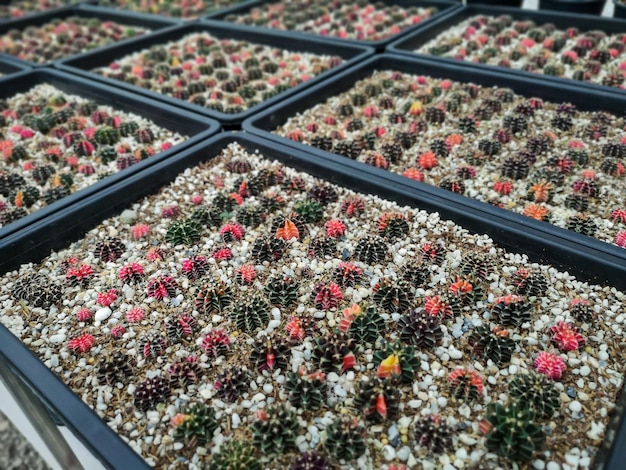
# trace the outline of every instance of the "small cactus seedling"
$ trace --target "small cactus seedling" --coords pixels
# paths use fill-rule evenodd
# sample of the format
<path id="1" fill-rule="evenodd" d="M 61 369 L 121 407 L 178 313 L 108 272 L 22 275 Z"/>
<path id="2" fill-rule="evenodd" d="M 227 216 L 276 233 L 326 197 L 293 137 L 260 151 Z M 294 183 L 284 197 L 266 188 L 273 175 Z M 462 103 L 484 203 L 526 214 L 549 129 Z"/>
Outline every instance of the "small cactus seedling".
<path id="1" fill-rule="evenodd" d="M 117 260 L 123 253 L 126 248 L 125 244 L 121 240 L 117 238 L 108 238 L 105 240 L 101 241 L 96 244 L 96 248 L 94 250 L 94 254 L 96 258 L 103 262 L 112 262 Z"/>
<path id="2" fill-rule="evenodd" d="M 414 435 L 419 446 L 425 448 L 429 453 L 436 454 L 441 454 L 450 450 L 452 446 L 452 437 L 453 429 L 442 421 L 440 416 L 436 415 L 431 415 L 420 418 L 415 424 Z"/>
<path id="3" fill-rule="evenodd" d="M 403 280 L 407 282 L 411 288 L 418 288 L 424 286 L 430 281 L 431 275 L 428 263 L 421 261 L 407 263 L 403 268 L 402 271 Z"/>
<path id="4" fill-rule="evenodd" d="M 273 237 L 258 237 L 255 241 L 252 250 L 252 255 L 259 263 L 268 262 L 270 263 L 281 259 L 284 253 L 286 244 L 284 240 Z"/>
<path id="5" fill-rule="evenodd" d="M 123 283 L 128 284 L 137 284 L 141 282 L 144 276 L 144 270 L 142 265 L 136 262 L 133 262 L 128 264 L 121 267 L 119 271 L 119 278 Z"/>
<path id="6" fill-rule="evenodd" d="M 250 382 L 252 378 L 251 374 L 245 366 L 241 367 L 233 368 L 227 366 L 221 373 L 219 373 L 214 384 L 214 388 L 221 399 L 231 402 L 235 402 L 238 398 L 248 391 Z"/>
<path id="7" fill-rule="evenodd" d="M 492 312 L 494 316 L 494 320 L 499 323 L 506 326 L 520 327 L 524 323 L 531 322 L 532 305 L 524 298 L 517 295 L 508 294 L 510 295 L 498 297 L 494 300 L 494 304 L 492 307 Z"/>
<path id="8" fill-rule="evenodd" d="M 564 352 L 576 350 L 585 345 L 585 339 L 579 332 L 578 328 L 572 323 L 560 321 L 555 325 L 551 327 L 549 331 L 551 335 L 551 341 L 559 350 Z"/>
<path id="9" fill-rule="evenodd" d="M 270 406 L 265 410 L 261 410 L 257 413 L 258 419 L 250 427 L 253 434 L 253 443 L 264 455 L 280 455 L 284 452 L 295 448 L 296 439 L 301 429 L 295 411 L 284 405 Z"/>
<path id="10" fill-rule="evenodd" d="M 63 297 L 63 289 L 58 285 L 51 283 L 47 276 L 39 274 L 33 274 L 22 278 L 15 281 L 13 291 L 13 296 L 19 300 L 22 300 L 36 307 L 47 309 L 54 305 L 59 304 Z"/>
<path id="11" fill-rule="evenodd" d="M 230 314 L 230 318 L 236 324 L 237 329 L 248 334 L 253 334 L 258 330 L 264 328 L 269 321 L 270 317 L 270 307 L 266 300 L 259 296 L 254 296 L 250 298 L 240 300 L 234 304 Z"/>
<path id="12" fill-rule="evenodd" d="M 347 262 L 342 262 L 337 266 L 333 272 L 333 278 L 338 285 L 343 288 L 347 287 L 351 287 L 357 285 L 361 281 L 363 273 L 362 269 L 357 266 L 353 263 L 345 261 Z"/>
<path id="13" fill-rule="evenodd" d="M 172 276 L 166 275 L 165 275 L 152 278 L 147 282 L 146 289 L 148 297 L 152 297 L 158 300 L 166 298 L 170 299 L 175 297 L 178 284 Z"/>
<path id="14" fill-rule="evenodd" d="M 199 255 L 195 255 L 191 257 L 183 260 L 182 264 L 181 269 L 185 276 L 192 281 L 194 281 L 206 275 L 209 269 L 209 264 L 205 257 Z"/>
<path id="15" fill-rule="evenodd" d="M 365 453 L 367 447 L 364 438 L 366 434 L 366 428 L 355 418 L 343 415 L 338 417 L 326 427 L 326 440 L 324 445 L 331 456 L 338 460 L 353 461 Z"/>
<path id="16" fill-rule="evenodd" d="M 221 446 L 219 452 L 213 454 L 212 458 L 209 464 L 209 470 L 261 470 L 262 467 L 255 455 L 256 451 L 255 447 L 249 443 L 244 441 L 232 440 Z"/>
<path id="17" fill-rule="evenodd" d="M 146 380 L 138 384 L 134 392 L 134 403 L 135 407 L 144 412 L 151 408 L 153 408 L 159 403 L 165 402 L 170 393 L 170 382 L 159 376 L 157 376 Z"/>
<path id="18" fill-rule="evenodd" d="M 494 258 L 489 255 L 481 253 L 470 253 L 462 260 L 460 267 L 460 272 L 465 276 L 483 280 L 490 276 L 495 270 L 496 263 Z"/>
<path id="19" fill-rule="evenodd" d="M 472 401 L 483 395 L 484 391 L 484 382 L 481 376 L 476 371 L 463 368 L 458 368 L 449 374 L 448 379 L 451 393 L 455 398 L 467 402 Z"/>
<path id="20" fill-rule="evenodd" d="M 509 383 L 509 394 L 512 399 L 517 402 L 523 407 L 530 408 L 538 419 L 550 419 L 560 407 L 559 391 L 556 388 L 555 384 L 544 375 L 534 372 L 517 376 Z"/>
<path id="21" fill-rule="evenodd" d="M 355 346 L 353 340 L 349 338 L 346 334 L 339 332 L 329 333 L 316 339 L 312 355 L 313 360 L 319 365 L 320 369 L 326 372 L 333 372 L 342 373 L 354 367 L 356 360 L 353 351 Z"/>
<path id="22" fill-rule="evenodd" d="M 419 257 L 421 262 L 427 265 L 441 265 L 445 259 L 446 255 L 446 247 L 441 242 L 435 243 L 427 242 L 422 244 L 419 251 Z"/>
<path id="23" fill-rule="evenodd" d="M 421 349 L 434 349 L 440 342 L 443 336 L 443 332 L 441 328 L 441 323 L 438 317 L 429 314 L 421 309 L 417 309 L 402 317 L 398 321 L 398 325 L 400 329 L 400 336 L 401 340 L 409 344 L 416 346 Z"/>
<path id="24" fill-rule="evenodd" d="M 189 341 L 193 338 L 193 334 L 197 327 L 197 321 L 191 316 L 187 314 L 180 314 L 174 317 L 168 317 L 165 322 L 165 325 L 168 338 L 173 342 Z"/>
<path id="25" fill-rule="evenodd" d="M 309 242 L 308 252 L 309 256 L 323 259 L 326 257 L 330 257 L 335 255 L 337 247 L 337 243 L 335 239 L 326 235 L 322 235 L 314 238 Z"/>
<path id="26" fill-rule="evenodd" d="M 405 237 L 409 232 L 410 228 L 405 216 L 400 213 L 385 213 L 377 220 L 378 229 L 378 233 L 382 236 L 392 240 Z"/>
<path id="27" fill-rule="evenodd" d="M 496 403 L 489 406 L 486 417 L 490 428 L 486 437 L 486 444 L 488 448 L 505 458 L 516 461 L 526 462 L 531 460 L 535 451 L 541 448 L 546 438 L 545 434 L 541 427 L 533 421 L 534 417 L 532 411 L 526 407 L 515 403 L 504 405 Z"/>
<path id="28" fill-rule="evenodd" d="M 337 307 L 343 299 L 343 295 L 339 286 L 333 282 L 324 283 L 320 283 L 316 284 L 313 290 L 315 307 L 324 310 L 330 310 Z"/>
<path id="29" fill-rule="evenodd" d="M 303 366 L 298 373 L 288 372 L 284 388 L 287 393 L 287 398 L 293 407 L 298 409 L 302 409 L 306 411 L 319 410 L 325 402 L 327 387 L 325 380 L 325 376 L 322 372 L 318 372 L 307 374 Z"/>
<path id="30" fill-rule="evenodd" d="M 287 241 L 293 239 L 300 240 L 306 235 L 307 230 L 303 220 L 296 213 L 286 216 L 279 216 L 274 219 L 271 226 L 271 232 L 275 238 Z"/>
<path id="31" fill-rule="evenodd" d="M 278 305 L 282 307 L 288 307 L 297 301 L 298 295 L 299 284 L 293 277 L 276 275 L 270 278 L 265 287 L 265 292 L 272 305 Z"/>
<path id="32" fill-rule="evenodd" d="M 366 237 L 359 240 L 355 248 L 354 255 L 358 260 L 364 263 L 373 265 L 378 264 L 384 261 L 387 255 L 388 251 L 387 243 L 380 237 Z"/>
<path id="33" fill-rule="evenodd" d="M 163 337 L 158 334 L 151 333 L 144 336 L 141 340 L 141 350 L 144 357 L 149 358 L 154 358 L 163 355 L 164 352 L 167 346 L 167 342 Z"/>
<path id="34" fill-rule="evenodd" d="M 374 353 L 374 363 L 379 364 L 377 374 L 380 379 L 389 377 L 398 379 L 404 384 L 412 383 L 415 372 L 419 369 L 421 362 L 416 356 L 414 348 L 410 346 L 404 346 L 399 340 L 394 343 L 386 343 L 383 349 Z"/>
<path id="35" fill-rule="evenodd" d="M 261 372 L 265 370 L 271 370 L 278 369 L 285 370 L 288 364 L 287 355 L 290 351 L 290 347 L 285 339 L 280 337 L 274 336 L 271 337 L 263 336 L 256 340 L 253 346 L 249 356 L 251 364 L 255 367 L 257 371 Z"/>
<path id="36" fill-rule="evenodd" d="M 229 350 L 230 340 L 227 333 L 222 328 L 216 328 L 210 330 L 202 340 L 201 346 L 207 355 L 215 359 L 221 356 L 225 356 Z"/>
<path id="37" fill-rule="evenodd" d="M 400 404 L 402 401 L 402 394 L 395 382 L 390 379 L 373 378 L 361 380 L 359 384 L 357 393 L 354 399 L 354 406 L 363 411 L 366 419 L 376 422 L 380 422 L 387 419 L 392 420 L 396 420 L 400 415 Z"/>
<path id="38" fill-rule="evenodd" d="M 509 335 L 508 331 L 498 327 L 491 329 L 487 326 L 481 326 L 473 329 L 468 339 L 468 342 L 472 348 L 472 353 L 477 356 L 481 357 L 485 360 L 490 359 L 498 366 L 501 367 L 510 361 L 515 346 L 515 342 Z"/>
<path id="39" fill-rule="evenodd" d="M 298 203 L 295 207 L 295 211 L 300 217 L 303 222 L 308 223 L 316 223 L 321 221 L 323 217 L 324 213 L 324 209 L 321 203 L 313 200 L 305 200 Z"/>
<path id="40" fill-rule="evenodd" d="M 572 316 L 576 321 L 590 324 L 594 322 L 596 315 L 591 305 L 584 299 L 580 298 L 576 298 L 570 301 L 569 308 Z"/>
<path id="41" fill-rule="evenodd" d="M 539 353 L 534 362 L 534 366 L 537 371 L 547 377 L 553 380 L 557 380 L 561 378 L 566 369 L 565 360 L 555 352 L 547 352 L 543 351 Z"/>
<path id="42" fill-rule="evenodd" d="M 340 323 L 340 329 L 345 332 L 359 344 L 372 344 L 383 334 L 385 326 L 385 321 L 375 308 L 370 306 L 363 309 L 357 304 L 343 311 L 343 317 Z"/>
<path id="43" fill-rule="evenodd" d="M 170 377 L 170 382 L 174 388 L 185 388 L 189 385 L 197 382 L 201 375 L 201 370 L 197 358 L 194 356 L 188 356 L 183 358 L 179 358 L 168 367 L 167 371 Z"/>
<path id="44" fill-rule="evenodd" d="M 536 297 L 544 294 L 548 287 L 547 281 L 544 275 L 540 272 L 528 270 L 524 268 L 520 268 L 512 275 L 512 282 L 515 287 L 518 294 L 530 297 Z"/>
<path id="45" fill-rule="evenodd" d="M 103 356 L 98 362 L 95 369 L 97 380 L 100 385 L 108 384 L 109 385 L 113 385 L 118 382 L 125 383 L 132 375 L 132 371 L 127 356 L 119 352 L 115 352 L 110 355 Z"/>
<path id="46" fill-rule="evenodd" d="M 175 246 L 180 245 L 192 245 L 200 240 L 203 229 L 201 222 L 197 219 L 193 218 L 189 218 L 184 220 L 175 221 L 170 224 L 167 230 L 165 240 Z"/>
<path id="47" fill-rule="evenodd" d="M 204 285 L 198 290 L 194 303 L 196 309 L 200 314 L 209 315 L 215 313 L 220 313 L 231 304 L 231 289 L 228 285 L 221 281 L 217 281 L 212 283 L 208 283 Z"/>
<path id="48" fill-rule="evenodd" d="M 381 279 L 379 283 L 373 288 L 373 299 L 376 304 L 385 311 L 390 313 L 397 312 L 401 313 L 408 310 L 411 301 L 410 288 L 409 284 L 404 281 L 395 281 L 386 277 Z"/>
<path id="49" fill-rule="evenodd" d="M 175 439 L 184 440 L 188 446 L 192 448 L 198 445 L 203 445 L 210 441 L 214 432 L 219 426 L 216 420 L 214 409 L 201 403 L 196 403 L 186 408 L 181 419 L 175 421 L 179 421 L 175 429 Z"/>
<path id="50" fill-rule="evenodd" d="M 66 278 L 70 283 L 71 285 L 76 286 L 80 285 L 82 288 L 86 288 L 93 277 L 94 273 L 93 269 L 90 265 L 82 264 L 77 266 L 73 266 L 68 269 L 66 273 Z"/>

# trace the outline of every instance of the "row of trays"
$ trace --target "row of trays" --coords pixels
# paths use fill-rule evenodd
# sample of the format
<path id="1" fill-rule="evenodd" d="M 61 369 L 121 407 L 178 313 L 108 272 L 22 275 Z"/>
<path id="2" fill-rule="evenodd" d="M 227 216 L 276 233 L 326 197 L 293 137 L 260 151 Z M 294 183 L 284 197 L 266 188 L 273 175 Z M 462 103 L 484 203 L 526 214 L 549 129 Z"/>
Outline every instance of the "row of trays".
<path id="1" fill-rule="evenodd" d="M 92 377 L 86 380 L 93 385 L 89 392 L 71 380 L 71 387 L 59 377 L 68 377 L 68 372 L 56 370 L 57 376 L 43 364 L 51 359 L 42 352 L 41 344 L 35 347 L 29 338 L 30 350 L 14 334 L 22 336 L 28 330 L 40 333 L 57 328 L 45 318 L 51 306 L 31 305 L 33 299 L 24 287 L 16 289 L 21 277 L 30 275 L 26 264 L 43 262 L 42 269 L 58 280 L 63 277 L 60 257 L 47 258 L 51 252 L 84 245 L 83 239 L 93 236 L 93 229 L 107 218 L 120 214 L 145 197 L 158 199 L 161 188 L 200 163 L 207 164 L 235 142 L 251 153 L 258 151 L 265 159 L 274 160 L 337 186 L 337 191 L 355 191 L 365 196 L 376 196 L 410 208 L 405 210 L 412 214 L 418 209 L 434 212 L 476 234 L 486 234 L 500 247 L 510 252 L 527 255 L 531 263 L 546 264 L 575 276 L 584 283 L 605 285 L 617 289 L 626 289 L 626 256 L 624 250 L 605 237 L 603 241 L 574 232 L 581 227 L 575 224 L 568 230 L 513 212 L 519 209 L 505 192 L 491 192 L 489 197 L 480 197 L 480 191 L 473 192 L 472 179 L 486 178 L 485 172 L 500 173 L 498 182 L 503 184 L 507 181 L 524 190 L 533 188 L 528 200 L 534 206 L 567 204 L 558 194 L 564 178 L 573 189 L 569 205 L 582 213 L 588 209 L 581 206 L 587 199 L 592 200 L 592 206 L 602 209 L 605 220 L 609 212 L 623 210 L 605 224 L 596 223 L 598 229 L 605 227 L 619 231 L 620 224 L 626 223 L 626 202 L 620 194 L 624 176 L 623 150 L 626 146 L 618 133 L 624 128 L 622 117 L 626 96 L 617 88 L 573 81 L 485 65 L 479 65 L 424 54 L 416 57 L 413 52 L 442 32 L 473 15 L 511 15 L 516 20 L 553 23 L 558 28 L 576 27 L 582 30 L 598 29 L 610 33 L 622 33 L 621 21 L 491 7 L 450 8 L 448 12 L 416 28 L 414 33 L 408 32 L 386 49 L 394 54 L 375 54 L 375 48 L 384 48 L 390 41 L 372 44 L 368 47 L 360 44 L 314 37 L 301 33 L 288 33 L 230 25 L 224 22 L 210 21 L 182 24 L 150 16 L 113 12 L 89 6 L 82 6 L 23 20 L 27 24 L 43 24 L 56 15 L 75 15 L 87 17 L 96 16 L 103 20 L 121 21 L 126 18 L 135 18 L 134 24 L 161 30 L 147 36 L 137 38 L 30 70 L 31 64 L 10 59 L 0 62 L 0 72 L 7 76 L 0 79 L 0 100 L 8 100 L 44 83 L 53 87 L 62 94 L 77 95 L 91 102 L 90 106 L 72 105 L 73 116 L 63 116 L 64 102 L 55 94 L 48 96 L 47 102 L 15 113 L 20 119 L 25 117 L 28 125 L 42 127 L 49 138 L 54 128 L 64 127 L 53 134 L 63 141 L 59 146 L 81 152 L 81 161 L 56 167 L 56 175 L 74 173 L 74 178 L 79 180 L 88 173 L 89 159 L 92 155 L 102 164 L 105 153 L 98 153 L 106 148 L 116 148 L 120 171 L 97 179 L 92 184 L 0 228 L 0 272 L 5 276 L 2 283 L 13 283 L 18 302 L 7 293 L 0 296 L 14 335 L 5 326 L 0 326 L 0 357 L 12 365 L 16 374 L 24 379 L 51 409 L 86 445 L 107 466 L 113 468 L 141 468 L 147 463 L 134 452 L 139 451 L 134 437 L 125 434 L 121 437 L 104 422 L 112 419 L 111 410 L 103 413 L 104 420 L 93 411 L 95 399 L 87 399 L 89 407 L 76 394 L 84 397 L 97 390 Z M 206 31 L 218 39 L 241 39 L 285 50 L 338 56 L 342 59 L 335 67 L 240 112 L 224 113 L 92 73 L 93 69 L 114 63 L 124 55 L 160 45 L 187 35 Z M 624 395 L 613 390 L 615 407 L 604 423 L 607 427 L 601 443 L 596 439 L 583 450 L 593 456 L 593 465 L 617 469 L 626 458 L 622 444 L 626 434 L 626 425 L 622 418 Z M 39 341 L 49 345 L 57 360 L 71 368 L 89 358 L 90 350 L 106 355 L 109 331 L 121 317 L 114 314 L 110 320 L 74 322 L 66 322 L 67 338 L 88 332 L 97 338 L 99 345 L 84 351 L 70 349 L 67 342 Z M 156 126 L 184 138 L 172 137 L 159 148 L 155 147 L 148 152 L 149 158 L 136 158 L 129 165 L 128 149 L 119 150 L 119 146 L 133 139 L 142 144 L 144 134 L 129 125 L 128 134 L 110 133 L 111 126 L 122 128 L 113 113 L 117 111 L 127 113 L 150 121 Z M 183 238 L 182 248 L 173 238 L 165 242 L 157 237 L 154 243 L 169 253 L 176 252 L 176 256 L 189 255 L 198 252 L 208 257 L 206 241 L 219 235 L 210 231 L 199 240 Z M 563 428 L 553 428 L 551 432 L 573 432 L 582 416 L 575 409 L 564 406 L 556 420 L 566 418 Z M 373 271 L 369 258 L 357 258 L 356 240 L 340 240 L 346 244 L 343 254 L 344 260 L 358 260 L 365 272 Z M 13 155 L 26 172 L 34 173 L 27 158 L 4 145 L 2 149 L 4 160 L 11 160 Z M 34 120 L 41 107 L 50 108 L 45 113 L 58 113 L 60 121 L 49 122 Z M 212 265 L 223 276 L 239 267 L 233 261 L 226 260 Z M 205 197 L 222 183 L 211 174 L 203 183 Z M 54 146 L 40 137 L 23 133 L 23 143 L 44 141 L 39 146 L 42 151 Z M 193 310 L 193 289 L 185 291 L 180 287 L 183 307 Z M 532 178 L 535 170 L 543 176 L 538 180 L 546 184 L 540 188 L 526 187 L 526 177 Z M 95 149 L 93 139 L 85 139 L 86 129 L 95 125 L 94 136 L 103 125 L 108 132 L 101 132 Z M 587 353 L 582 350 L 561 354 L 575 361 L 587 362 Z M 21 329 L 15 318 L 21 316 L 20 309 L 27 309 L 30 328 Z M 366 81 L 376 72 L 386 73 L 382 82 L 366 88 Z M 98 267 L 107 266 L 106 271 L 115 268 L 92 257 L 88 259 L 96 270 L 95 279 L 101 274 Z M 125 324 L 129 331 L 138 336 L 149 329 L 139 324 Z M 312 223 L 306 223 L 312 238 L 322 238 L 323 230 Z M 70 316 L 76 313 L 74 303 L 52 307 L 52 312 L 65 309 Z M 198 189 L 191 187 L 188 194 L 179 195 L 188 207 Z M 573 372 L 564 379 L 568 385 L 561 393 L 576 389 Z M 156 309 L 161 313 L 177 313 L 180 309 L 166 303 L 165 307 Z M 116 111 L 95 111 L 92 103 L 106 104 Z M 395 275 L 400 276 L 403 265 L 394 258 L 388 270 L 400 269 Z M 141 364 L 134 386 L 139 385 L 147 368 Z M 316 255 L 334 266 L 339 260 L 330 255 Z M 452 157 L 464 159 L 462 171 L 453 166 Z M 142 245 L 137 239 L 128 238 L 123 241 L 127 247 Z M 282 382 L 274 382 L 272 371 L 265 371 L 266 380 L 278 387 Z M 381 456 L 370 455 L 368 464 L 381 465 Z M 77 297 L 76 285 L 68 285 L 66 295 Z M 607 321 L 608 328 L 620 334 L 620 324 Z M 486 94 L 490 87 L 507 89 L 493 96 Z M 508 379 L 497 372 L 499 383 L 492 390 L 497 390 Z M 462 314 L 471 325 L 473 313 L 466 308 Z M 350 305 L 330 308 L 338 321 L 341 309 Z M 527 270 L 538 270 L 547 276 L 548 270 L 529 264 Z M 187 393 L 196 401 L 200 384 Z M 18 23 L 12 21 L 11 25 L 0 25 L 0 32 L 14 28 Z M 264 269 L 295 269 L 286 265 L 273 268 L 271 260 Z M 120 305 L 118 300 L 113 309 L 125 313 L 126 303 Z M 184 351 L 172 342 L 170 346 L 179 357 Z M 568 103 L 572 106 L 550 108 L 550 103 Z M 205 325 L 210 322 L 194 311 L 193 315 Z M 51 167 L 55 160 L 57 153 L 47 152 Z M 126 339 L 114 347 L 122 351 L 129 337 L 122 336 Z M 25 204 L 26 191 L 19 194 L 20 207 Z M 21 124 L 6 132 L 25 132 Z M 116 278 L 108 284 L 120 289 L 122 285 Z M 139 212 L 154 210 L 144 202 Z M 406 154 L 408 159 L 404 168 L 399 154 Z M 582 173 L 589 163 L 597 171 Z M 467 120 L 478 112 L 483 113 L 481 119 Z M 307 114 L 311 109 L 322 106 L 318 114 Z M 158 407 L 161 419 L 170 412 Z M 182 412 L 187 409 L 177 399 L 176 406 Z M 593 336 L 590 327 L 584 326 L 585 335 Z M 281 320 L 281 329 L 289 318 L 285 313 Z M 239 133 L 222 132 L 226 129 L 242 129 Z M 410 392 L 401 387 L 408 404 Z M 155 448 L 148 446 L 150 458 L 154 457 Z M 185 216 L 192 209 L 181 204 Z M 193 459 L 191 454 L 183 452 L 181 458 Z M 559 210 L 553 210 L 552 221 L 559 216 Z M 54 172 L 46 170 L 50 173 L 45 179 L 54 180 Z M 244 200 L 251 196 L 240 187 Z M 324 448 L 329 452 L 333 445 L 327 441 Z M 184 343 L 189 351 L 194 348 L 193 343 Z M 551 454 L 537 454 L 548 461 Z M 585 228 L 587 219 L 583 217 L 579 222 Z M 14 114 L 8 113 L 3 117 L 14 119 Z M 484 457 L 492 464 L 497 461 L 490 457 Z M 480 85 L 480 90 L 464 84 Z M 157 206 L 162 215 L 166 207 Z M 466 350 L 467 354 L 473 356 L 475 350 Z M 526 367 L 532 367 L 532 363 L 522 361 Z M 9 188 L 6 193 L 18 198 Z M 450 411 L 440 410 L 445 415 L 451 416 Z M 410 307 L 420 309 L 422 305 L 414 304 Z M 470 155 L 472 148 L 481 152 Z M 89 369 L 79 371 L 89 376 Z M 132 448 L 123 441 L 133 441 Z M 148 143 L 158 142 L 151 136 Z M 309 254 L 317 249 L 310 245 Z M 458 189 L 465 184 L 471 189 Z M 159 225 L 158 233 L 162 235 L 163 228 Z M 116 228 L 108 231 L 119 235 Z M 55 186 L 66 180 L 59 178 Z M 252 339 L 257 332 L 248 332 Z M 619 365 L 620 358 L 611 358 Z M 487 110 L 480 105 L 488 102 Z M 250 351 L 238 351 L 246 356 Z M 450 373 L 454 366 L 446 365 Z M 563 134 L 572 136 L 565 141 Z M 262 226 L 270 221 L 263 218 Z M 198 287 L 206 280 L 201 277 Z M 279 192 L 288 190 L 278 186 Z M 479 306 L 477 310 L 492 308 Z M 143 131 L 143 120 L 138 127 Z M 579 172 L 582 178 L 573 178 Z M 423 178 L 425 183 L 413 180 Z M 517 326 L 510 331 L 518 333 Z M 460 148 L 469 153 L 462 155 Z M 504 198 L 492 197 L 497 193 Z M 134 152 L 147 152 L 145 148 Z M 626 244 L 626 231 L 622 241 Z M 549 220 L 545 214 L 540 219 Z M 555 448 L 555 454 L 563 451 Z M 328 324 L 321 327 L 331 329 Z"/>

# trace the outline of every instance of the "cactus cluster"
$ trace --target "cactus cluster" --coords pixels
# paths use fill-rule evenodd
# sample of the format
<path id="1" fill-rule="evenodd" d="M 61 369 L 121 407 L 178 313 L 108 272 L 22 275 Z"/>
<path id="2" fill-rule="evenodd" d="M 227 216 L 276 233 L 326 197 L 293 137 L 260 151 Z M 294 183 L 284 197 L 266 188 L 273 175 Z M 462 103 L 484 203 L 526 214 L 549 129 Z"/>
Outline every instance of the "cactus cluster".
<path id="1" fill-rule="evenodd" d="M 47 309 L 62 302 L 63 292 L 61 286 L 51 282 L 47 276 L 40 274 L 33 274 L 22 278 L 15 281 L 13 289 L 13 296 L 18 299 L 26 302 L 36 307 Z"/>
<path id="2" fill-rule="evenodd" d="M 230 319 L 235 324 L 237 329 L 245 333 L 252 334 L 261 329 L 265 328 L 270 318 L 270 306 L 263 297 L 257 295 L 249 298 L 239 300 L 234 303 L 230 313 Z"/>

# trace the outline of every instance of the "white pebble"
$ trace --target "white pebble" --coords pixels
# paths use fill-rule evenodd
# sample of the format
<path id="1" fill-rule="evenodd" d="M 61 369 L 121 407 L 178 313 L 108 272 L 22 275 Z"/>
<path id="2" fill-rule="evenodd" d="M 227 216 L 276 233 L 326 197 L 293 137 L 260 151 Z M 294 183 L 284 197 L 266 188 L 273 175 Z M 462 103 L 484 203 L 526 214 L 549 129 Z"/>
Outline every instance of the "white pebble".
<path id="1" fill-rule="evenodd" d="M 263 386 L 263 391 L 267 394 L 268 394 L 272 393 L 273 389 L 273 385 L 270 383 L 265 383 Z"/>
<path id="2" fill-rule="evenodd" d="M 590 367 L 586 365 L 580 368 L 580 375 L 584 377 L 588 376 L 591 372 Z"/>
<path id="3" fill-rule="evenodd" d="M 107 319 L 111 316 L 112 312 L 112 311 L 109 307 L 105 307 L 100 309 L 95 313 L 94 319 L 97 321 L 103 321 Z"/>
<path id="4" fill-rule="evenodd" d="M 394 448 L 390 445 L 385 445 L 382 450 L 382 452 L 383 456 L 386 461 L 390 461 L 394 459 L 396 454 Z"/>
<path id="5" fill-rule="evenodd" d="M 237 413 L 233 413 L 231 417 L 231 424 L 233 429 L 237 429 L 239 426 L 241 422 L 241 420 L 238 414 Z"/>
<path id="6" fill-rule="evenodd" d="M 572 412 L 576 413 L 581 411 L 582 410 L 582 406 L 579 401 L 573 400 L 568 406 L 568 407 Z"/>
<path id="7" fill-rule="evenodd" d="M 66 337 L 66 335 L 62 333 L 58 333 L 60 334 L 56 334 L 49 337 L 49 342 L 56 344 L 59 344 L 65 341 Z"/>
<path id="8" fill-rule="evenodd" d="M 408 446 L 403 446 L 398 450 L 396 454 L 399 460 L 403 461 L 407 461 L 410 455 L 410 450 Z"/>

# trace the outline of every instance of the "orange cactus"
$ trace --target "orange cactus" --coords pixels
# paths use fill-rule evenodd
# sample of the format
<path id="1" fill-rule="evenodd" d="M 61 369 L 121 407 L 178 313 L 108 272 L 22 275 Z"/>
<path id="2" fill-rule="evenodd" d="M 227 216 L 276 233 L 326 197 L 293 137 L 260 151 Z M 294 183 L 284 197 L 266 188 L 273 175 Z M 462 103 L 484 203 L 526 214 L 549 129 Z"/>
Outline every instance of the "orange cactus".
<path id="1" fill-rule="evenodd" d="M 417 162 L 419 167 L 427 170 L 433 168 L 439 164 L 435 155 L 432 151 L 426 151 L 419 156 Z"/>
<path id="2" fill-rule="evenodd" d="M 386 378 L 390 376 L 399 377 L 401 374 L 400 360 L 397 354 L 392 354 L 382 361 L 377 371 L 377 376 L 380 378 Z"/>
<path id="3" fill-rule="evenodd" d="M 403 176 L 413 180 L 423 182 L 424 180 L 424 173 L 418 169 L 416 168 L 407 168 L 402 174 Z"/>
<path id="4" fill-rule="evenodd" d="M 538 204 L 530 204 L 523 210 L 522 215 L 541 221 L 548 221 L 550 216 L 550 212 L 548 208 L 545 207 Z"/>
<path id="5" fill-rule="evenodd" d="M 299 240 L 300 236 L 299 231 L 294 222 L 288 219 L 287 219 L 282 227 L 279 227 L 276 231 L 276 235 L 275 233 L 276 238 L 280 239 L 289 240 L 294 238 Z"/>
<path id="6" fill-rule="evenodd" d="M 554 185 L 550 182 L 545 180 L 541 180 L 530 187 L 528 191 L 528 196 L 536 202 L 548 202 L 552 197 L 554 189 Z"/>

